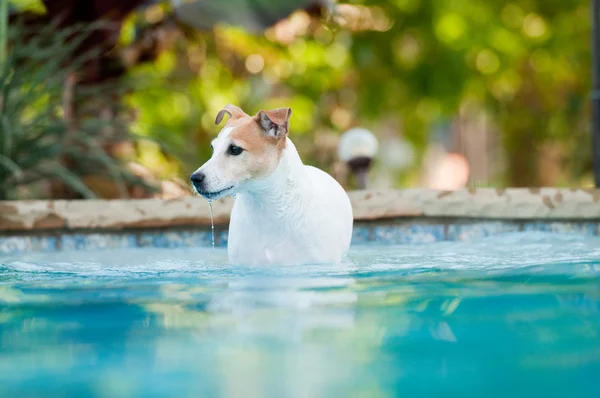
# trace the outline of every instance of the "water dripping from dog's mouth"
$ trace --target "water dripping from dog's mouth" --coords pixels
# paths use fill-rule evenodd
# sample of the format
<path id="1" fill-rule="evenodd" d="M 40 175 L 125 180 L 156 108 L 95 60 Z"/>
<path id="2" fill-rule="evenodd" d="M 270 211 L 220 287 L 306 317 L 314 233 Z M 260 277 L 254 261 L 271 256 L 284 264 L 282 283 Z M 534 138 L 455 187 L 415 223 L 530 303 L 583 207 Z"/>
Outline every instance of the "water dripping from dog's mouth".
<path id="1" fill-rule="evenodd" d="M 215 246 L 215 239 L 214 222 L 212 204 L 212 200 L 208 199 L 209 208 L 211 223 L 211 228 L 212 248 L 214 252 Z"/>

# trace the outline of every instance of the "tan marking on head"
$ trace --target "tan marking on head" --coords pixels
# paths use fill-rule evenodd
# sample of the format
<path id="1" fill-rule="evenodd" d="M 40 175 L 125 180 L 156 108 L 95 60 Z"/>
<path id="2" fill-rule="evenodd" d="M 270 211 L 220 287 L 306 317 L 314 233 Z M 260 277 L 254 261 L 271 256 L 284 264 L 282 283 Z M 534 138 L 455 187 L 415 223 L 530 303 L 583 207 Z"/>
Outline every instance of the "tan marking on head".
<path id="1" fill-rule="evenodd" d="M 256 117 L 247 117 L 242 120 L 240 119 L 231 123 L 230 126 L 234 128 L 229 135 L 229 140 L 234 144 L 239 146 L 244 149 L 245 155 L 244 161 L 246 170 L 249 174 L 250 178 L 262 178 L 273 172 L 279 163 L 282 154 L 285 147 L 285 137 L 279 138 L 266 135 L 260 125 Z"/>
<path id="2" fill-rule="evenodd" d="M 246 114 L 240 108 L 227 106 L 227 113 L 233 112 L 228 120 L 225 127 L 232 128 L 227 137 L 229 143 L 240 147 L 245 151 L 239 156 L 228 155 L 220 157 L 218 166 L 224 173 L 228 179 L 240 181 L 263 178 L 272 173 L 278 165 L 285 146 L 291 112 L 290 108 L 281 108 L 269 111 L 260 111 L 253 117 Z M 217 117 L 217 121 L 221 121 L 222 117 Z"/>

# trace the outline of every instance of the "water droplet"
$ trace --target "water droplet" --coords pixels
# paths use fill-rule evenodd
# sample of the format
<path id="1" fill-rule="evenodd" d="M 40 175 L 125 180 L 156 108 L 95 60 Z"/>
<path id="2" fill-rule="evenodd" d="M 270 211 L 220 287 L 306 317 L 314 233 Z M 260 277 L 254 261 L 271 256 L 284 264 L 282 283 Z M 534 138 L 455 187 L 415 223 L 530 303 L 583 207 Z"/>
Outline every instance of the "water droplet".
<path id="1" fill-rule="evenodd" d="M 212 205 L 212 201 L 209 200 L 208 202 L 209 206 L 211 222 L 211 226 L 212 244 L 212 248 L 214 251 L 215 247 L 215 240 L 214 223 Z"/>

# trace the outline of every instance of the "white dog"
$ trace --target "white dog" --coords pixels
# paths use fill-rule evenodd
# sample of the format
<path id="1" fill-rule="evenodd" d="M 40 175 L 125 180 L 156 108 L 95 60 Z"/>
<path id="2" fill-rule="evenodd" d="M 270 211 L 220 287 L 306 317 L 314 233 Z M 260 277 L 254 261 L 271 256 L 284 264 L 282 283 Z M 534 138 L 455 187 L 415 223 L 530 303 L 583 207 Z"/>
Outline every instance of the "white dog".
<path id="1" fill-rule="evenodd" d="M 282 108 L 260 112 L 252 118 L 236 106 L 228 105 L 216 115 L 215 124 L 220 124 L 225 114 L 229 115 L 228 121 L 212 144 L 213 152 L 212 158 L 191 175 L 191 180 L 197 192 L 210 201 L 228 195 L 235 195 L 236 199 L 231 216 L 228 243 L 228 255 L 231 263 L 249 265 L 290 265 L 340 262 L 350 247 L 353 223 L 351 203 L 344 189 L 329 175 L 319 169 L 303 164 L 294 145 L 288 137 L 288 130 L 291 108 Z"/>

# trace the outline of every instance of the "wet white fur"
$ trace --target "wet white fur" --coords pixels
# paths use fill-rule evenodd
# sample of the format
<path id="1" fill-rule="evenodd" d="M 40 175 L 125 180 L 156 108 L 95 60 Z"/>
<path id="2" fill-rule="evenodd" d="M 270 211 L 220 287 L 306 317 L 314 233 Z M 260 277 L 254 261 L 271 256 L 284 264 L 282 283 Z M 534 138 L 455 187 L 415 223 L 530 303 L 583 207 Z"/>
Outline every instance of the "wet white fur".
<path id="1" fill-rule="evenodd" d="M 244 265 L 292 265 L 340 262 L 349 249 L 352 234 L 353 220 L 351 204 L 346 193 L 336 180 L 322 170 L 303 164 L 292 141 L 286 137 L 286 146 L 276 169 L 268 176 L 260 180 L 228 181 L 218 169 L 224 162 L 214 159 L 222 156 L 230 142 L 227 138 L 232 128 L 225 128 L 213 142 L 214 156 L 200 169 L 205 173 L 211 191 L 217 191 L 232 186 L 236 186 L 224 194 L 235 194 L 236 198 L 231 216 L 228 241 L 228 253 L 230 263 Z"/>

